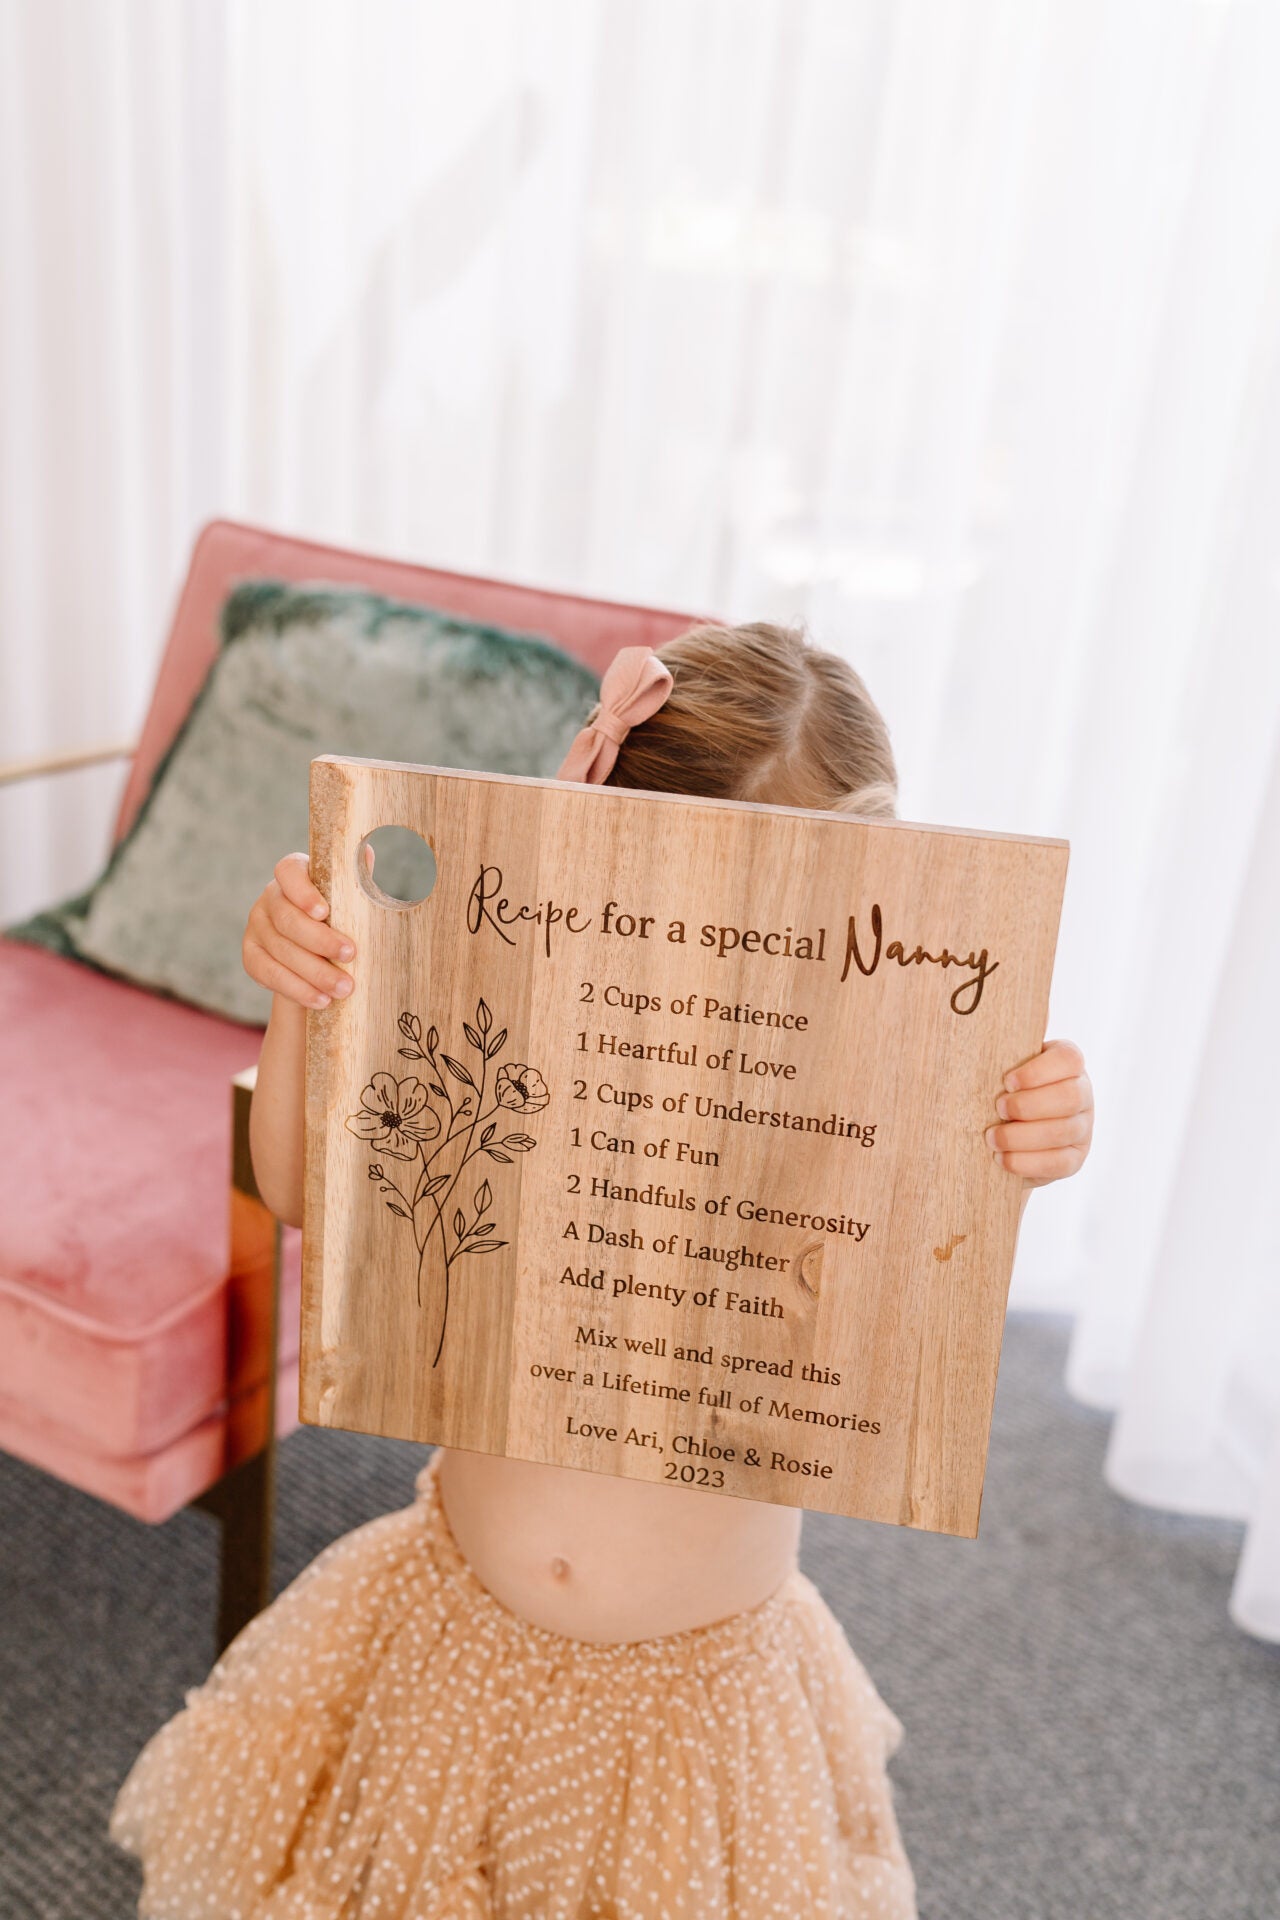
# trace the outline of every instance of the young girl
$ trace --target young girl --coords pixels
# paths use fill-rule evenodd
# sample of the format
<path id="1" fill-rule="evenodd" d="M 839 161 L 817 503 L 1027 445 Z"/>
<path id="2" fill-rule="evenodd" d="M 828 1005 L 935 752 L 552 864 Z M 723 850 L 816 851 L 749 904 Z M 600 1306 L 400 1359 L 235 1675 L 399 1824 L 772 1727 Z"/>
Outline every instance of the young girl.
<path id="1" fill-rule="evenodd" d="M 144 1860 L 143 1914 L 163 1920 L 821 1920 L 910 1920 L 917 1909 L 885 1767 L 903 1733 L 797 1560 L 801 1512 L 781 1505 L 440 1448 L 418 1475 L 416 1502 L 337 1539 L 240 1636 L 139 1756 L 117 1799 L 111 1834 Z M 696 627 L 660 649 L 624 648 L 603 678 L 601 698 L 560 770 L 561 778 L 893 817 L 896 772 L 884 723 L 855 672 L 793 631 L 764 624 Z M 248 918 L 243 962 L 274 995 L 251 1114 L 251 1149 L 260 1191 L 282 1220 L 301 1222 L 305 1010 L 351 992 L 355 954 L 295 853 L 285 857 Z M 1078 1049 L 1058 1041 L 1007 1073 L 986 1139 L 1024 1191 L 1077 1169 L 1089 1146 L 1092 1099 Z"/>

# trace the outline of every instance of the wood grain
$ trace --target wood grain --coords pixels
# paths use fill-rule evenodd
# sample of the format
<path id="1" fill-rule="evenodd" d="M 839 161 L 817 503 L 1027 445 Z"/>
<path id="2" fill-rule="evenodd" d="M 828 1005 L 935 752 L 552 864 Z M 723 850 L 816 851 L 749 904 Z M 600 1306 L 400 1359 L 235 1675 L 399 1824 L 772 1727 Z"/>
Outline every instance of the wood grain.
<path id="1" fill-rule="evenodd" d="M 354 993 L 308 1016 L 301 1416 L 311 1421 L 971 1535 L 976 1527 L 1022 1183 L 997 1166 L 983 1138 L 1005 1070 L 1040 1049 L 1068 855 L 1066 842 L 325 756 L 311 763 L 311 875 L 357 946 Z M 417 906 L 389 902 L 361 873 L 361 840 L 387 823 L 418 830 L 436 854 L 436 886 Z"/>

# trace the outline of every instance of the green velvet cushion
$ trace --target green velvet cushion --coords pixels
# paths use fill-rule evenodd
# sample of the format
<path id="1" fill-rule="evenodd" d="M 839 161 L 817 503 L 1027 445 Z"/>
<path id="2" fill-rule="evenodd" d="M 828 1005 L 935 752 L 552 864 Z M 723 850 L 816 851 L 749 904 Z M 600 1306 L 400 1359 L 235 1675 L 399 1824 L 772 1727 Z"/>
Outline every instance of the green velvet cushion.
<path id="1" fill-rule="evenodd" d="M 597 694 L 599 683 L 590 670 L 545 640 L 350 588 L 249 581 L 235 588 L 222 609 L 222 648 L 137 817 L 98 881 L 88 891 L 5 931 L 236 1020 L 265 1023 L 271 995 L 248 979 L 241 965 L 241 941 L 248 911 L 282 853 L 308 846 L 308 768 L 313 756 L 330 753 L 529 775 L 552 775 Z M 380 854 L 379 877 L 394 893 L 397 877 Z"/>

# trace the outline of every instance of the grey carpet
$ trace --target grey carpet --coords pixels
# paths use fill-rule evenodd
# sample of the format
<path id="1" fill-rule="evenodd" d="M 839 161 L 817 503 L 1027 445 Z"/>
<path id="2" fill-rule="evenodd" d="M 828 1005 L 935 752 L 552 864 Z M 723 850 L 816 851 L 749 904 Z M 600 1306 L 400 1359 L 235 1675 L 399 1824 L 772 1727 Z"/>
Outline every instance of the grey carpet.
<path id="1" fill-rule="evenodd" d="M 922 1920 L 1280 1920 L 1280 1652 L 1241 1635 L 1225 1614 L 1240 1528 L 1150 1514 L 1107 1492 L 1100 1475 L 1108 1421 L 1072 1403 L 1062 1385 L 1065 1325 L 1014 1316 L 1008 1326 L 979 1541 L 956 1541 L 814 1514 L 806 1519 L 803 1559 L 908 1734 L 893 1767 L 902 1826 L 919 1881 Z M 13 1460 L 0 1460 L 0 1920 L 126 1920 L 135 1910 L 137 1870 L 104 1839 L 113 1792 L 141 1744 L 209 1668 L 216 1564 L 216 1523 L 190 1510 L 151 1530 Z M 308 1429 L 284 1443 L 281 1465 L 278 1583 L 291 1578 L 335 1535 L 410 1499 L 422 1448 Z"/>

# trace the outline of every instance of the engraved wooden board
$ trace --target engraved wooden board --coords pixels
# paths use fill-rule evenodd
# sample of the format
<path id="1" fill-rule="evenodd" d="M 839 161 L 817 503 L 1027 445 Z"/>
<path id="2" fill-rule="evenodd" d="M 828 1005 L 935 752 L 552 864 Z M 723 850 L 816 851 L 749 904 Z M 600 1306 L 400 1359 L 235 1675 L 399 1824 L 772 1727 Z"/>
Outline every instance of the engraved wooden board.
<path id="1" fill-rule="evenodd" d="M 825 813 L 324 756 L 311 762 L 311 875 L 357 947 L 354 993 L 308 1016 L 301 1402 L 303 1420 L 969 1535 L 975 1535 L 1022 1183 L 997 1164 L 983 1139 L 1005 1071 L 1041 1048 L 1068 852 L 1065 841 L 842 818 Z M 421 832 L 438 862 L 432 893 L 412 907 L 387 900 L 361 868 L 361 840 L 388 823 Z"/>

